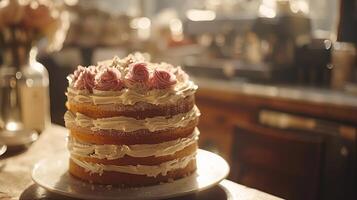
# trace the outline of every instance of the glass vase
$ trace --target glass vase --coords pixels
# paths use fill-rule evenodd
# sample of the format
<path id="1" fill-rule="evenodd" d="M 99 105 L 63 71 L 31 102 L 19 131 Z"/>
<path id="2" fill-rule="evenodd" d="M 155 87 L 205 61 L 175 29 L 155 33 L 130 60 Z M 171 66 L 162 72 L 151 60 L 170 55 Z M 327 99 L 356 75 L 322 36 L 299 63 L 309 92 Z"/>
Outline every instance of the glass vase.
<path id="1" fill-rule="evenodd" d="M 28 38 L 25 32 L 20 29 L 12 28 L 3 33 L 5 37 L 4 44 L 1 50 L 2 64 L 0 68 L 0 103 L 1 107 L 0 114 L 0 125 L 1 129 L 0 136 L 4 140 L 9 140 L 5 143 L 17 144 L 26 143 L 36 139 L 35 133 L 33 135 L 33 130 L 40 132 L 44 130 L 50 123 L 49 102 L 49 86 L 48 73 L 43 65 L 36 61 L 36 49 L 32 47 L 32 43 Z"/>

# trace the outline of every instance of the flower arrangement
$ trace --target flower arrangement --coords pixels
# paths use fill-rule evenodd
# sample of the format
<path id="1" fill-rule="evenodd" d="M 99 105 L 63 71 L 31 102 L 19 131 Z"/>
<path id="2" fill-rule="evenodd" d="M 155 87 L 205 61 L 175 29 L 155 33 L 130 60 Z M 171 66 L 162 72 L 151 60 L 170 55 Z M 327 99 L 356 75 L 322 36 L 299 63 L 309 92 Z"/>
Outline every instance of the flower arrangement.
<path id="1" fill-rule="evenodd" d="M 38 41 L 45 37 L 48 41 L 47 49 L 51 51 L 61 49 L 67 31 L 69 26 L 69 13 L 65 11 L 63 1 L 53 0 L 2 0 L 0 3 L 0 46 L 13 46 L 17 44 L 32 46 Z"/>

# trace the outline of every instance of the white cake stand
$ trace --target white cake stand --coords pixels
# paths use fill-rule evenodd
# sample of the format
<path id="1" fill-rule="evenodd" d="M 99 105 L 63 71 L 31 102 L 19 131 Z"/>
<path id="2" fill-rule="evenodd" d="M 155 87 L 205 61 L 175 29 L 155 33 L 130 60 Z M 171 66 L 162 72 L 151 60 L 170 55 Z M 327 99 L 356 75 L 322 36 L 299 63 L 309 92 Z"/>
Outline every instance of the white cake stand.
<path id="1" fill-rule="evenodd" d="M 228 175 L 229 171 L 229 166 L 223 158 L 213 153 L 199 149 L 197 155 L 197 171 L 193 174 L 187 177 L 168 183 L 158 185 L 134 188 L 120 188 L 86 183 L 72 177 L 68 172 L 68 154 L 57 155 L 43 160 L 36 164 L 33 170 L 32 177 L 33 181 L 42 187 L 52 192 L 71 197 L 86 199 L 98 199 L 107 200 L 124 199 L 128 200 L 137 199 L 156 199 L 169 198 L 188 194 L 204 190 L 216 185 Z"/>

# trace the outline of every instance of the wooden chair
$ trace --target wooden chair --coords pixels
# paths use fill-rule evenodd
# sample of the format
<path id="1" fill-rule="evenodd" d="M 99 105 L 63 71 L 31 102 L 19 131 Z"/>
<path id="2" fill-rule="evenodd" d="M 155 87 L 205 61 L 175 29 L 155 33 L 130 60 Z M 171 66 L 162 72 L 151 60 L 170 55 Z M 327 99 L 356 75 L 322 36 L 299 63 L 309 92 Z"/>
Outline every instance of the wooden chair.
<path id="1" fill-rule="evenodd" d="M 323 141 L 322 137 L 316 134 L 308 134 L 296 131 L 285 131 L 247 122 L 242 122 L 236 126 L 234 137 L 234 142 L 232 155 L 233 159 L 232 171 L 235 181 L 248 186 L 288 199 L 302 199 L 306 200 L 319 198 L 321 167 L 323 156 Z"/>

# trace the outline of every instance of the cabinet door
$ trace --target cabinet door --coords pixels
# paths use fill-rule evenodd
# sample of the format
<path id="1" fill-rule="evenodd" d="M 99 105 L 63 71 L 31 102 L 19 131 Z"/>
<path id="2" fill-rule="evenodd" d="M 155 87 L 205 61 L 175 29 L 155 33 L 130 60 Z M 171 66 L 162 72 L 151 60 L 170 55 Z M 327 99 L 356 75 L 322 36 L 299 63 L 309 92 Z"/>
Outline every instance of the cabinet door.
<path id="1" fill-rule="evenodd" d="M 201 133 L 199 141 L 200 148 L 212 151 L 222 156 L 231 164 L 231 157 L 233 140 L 234 130 L 234 125 L 236 121 L 249 121 L 256 117 L 255 111 L 254 113 L 251 109 L 244 107 L 234 106 L 231 104 L 213 101 L 207 99 L 197 98 L 196 103 L 201 112 L 200 122 L 198 126 Z"/>
<path id="2" fill-rule="evenodd" d="M 200 121 L 198 127 L 201 132 L 199 142 L 199 147 L 216 153 L 220 155 L 226 159 L 230 163 L 231 159 L 231 152 L 233 137 L 233 126 L 231 122 L 230 123 L 230 118 L 224 110 L 213 106 L 202 106 L 200 105 L 199 109 L 201 110 L 202 116 L 200 117 Z"/>
<path id="3" fill-rule="evenodd" d="M 299 132 L 285 131 L 266 127 L 256 124 L 241 122 L 235 129 L 233 150 L 232 154 L 234 162 L 231 170 L 235 172 L 234 177 L 237 182 L 288 199 L 317 199 L 319 194 L 320 179 L 322 155 L 322 138 L 317 135 L 310 135 Z"/>

